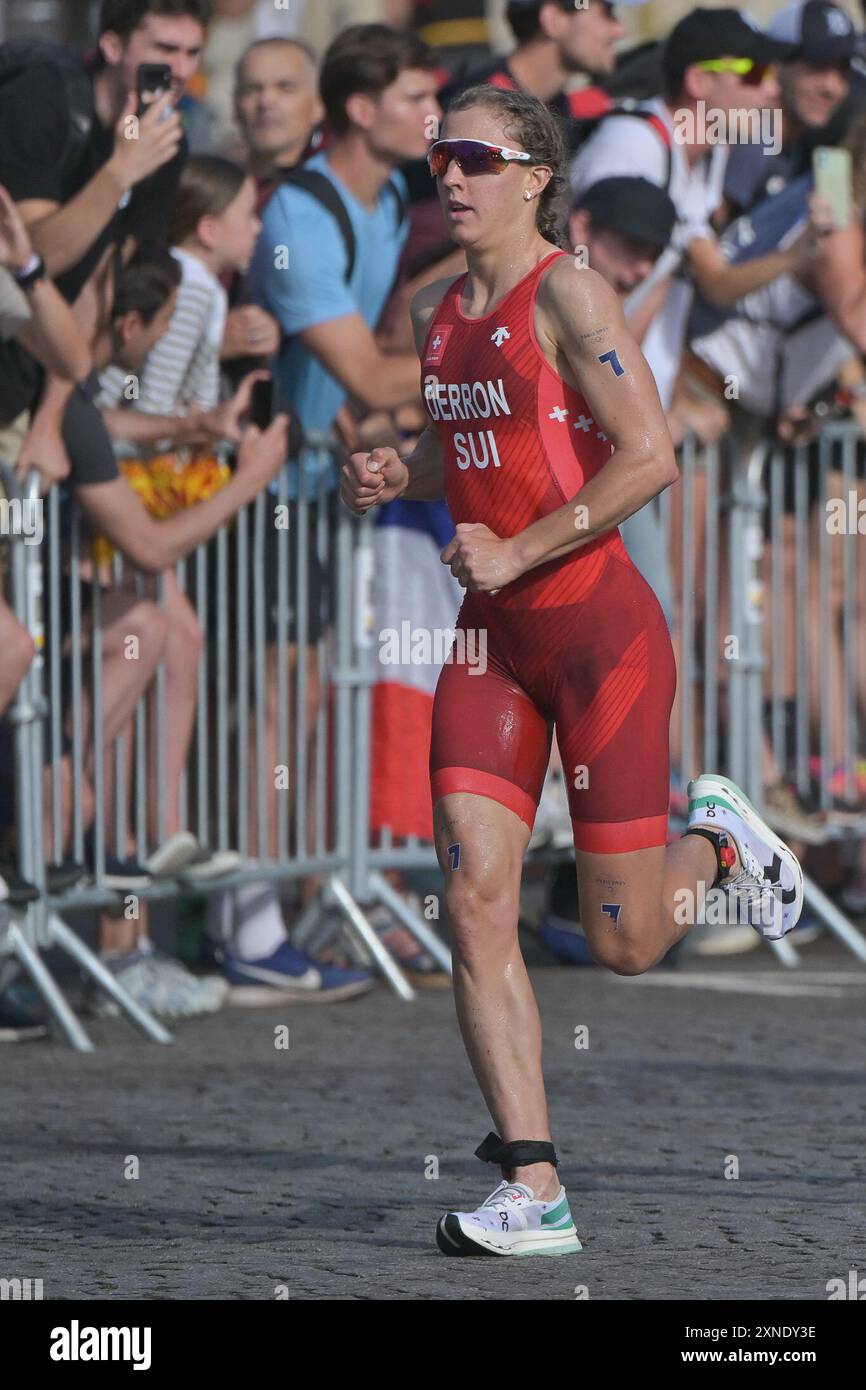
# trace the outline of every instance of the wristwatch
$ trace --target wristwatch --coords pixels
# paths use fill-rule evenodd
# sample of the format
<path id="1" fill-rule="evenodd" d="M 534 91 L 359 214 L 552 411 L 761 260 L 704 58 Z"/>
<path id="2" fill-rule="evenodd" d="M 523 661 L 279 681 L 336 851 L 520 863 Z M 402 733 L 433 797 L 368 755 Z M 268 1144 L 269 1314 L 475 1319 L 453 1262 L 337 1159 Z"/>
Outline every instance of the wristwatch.
<path id="1" fill-rule="evenodd" d="M 29 290 L 39 281 L 45 278 L 46 269 L 44 260 L 38 253 L 33 252 L 28 261 L 23 267 L 12 273 L 18 286 L 23 290 Z"/>

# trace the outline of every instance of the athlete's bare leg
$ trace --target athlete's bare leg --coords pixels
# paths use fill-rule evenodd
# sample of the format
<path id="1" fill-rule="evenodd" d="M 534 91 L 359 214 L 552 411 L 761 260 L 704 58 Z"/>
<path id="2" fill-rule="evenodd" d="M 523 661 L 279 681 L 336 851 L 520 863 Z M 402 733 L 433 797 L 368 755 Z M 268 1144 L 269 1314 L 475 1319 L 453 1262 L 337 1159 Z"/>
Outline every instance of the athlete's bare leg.
<path id="1" fill-rule="evenodd" d="M 688 909 L 709 893 L 717 873 L 716 854 L 708 839 L 690 834 L 669 845 L 616 854 L 576 852 L 581 925 L 595 960 L 620 975 L 638 975 L 657 964 L 694 924 L 695 913 Z M 674 897 L 686 890 L 692 898 Z"/>
<path id="2" fill-rule="evenodd" d="M 530 836 L 529 828 L 515 813 L 491 799 L 469 793 L 454 793 L 438 799 L 433 811 L 438 860 L 445 876 L 447 909 L 452 933 L 455 1006 L 467 1054 L 498 1132 L 505 1143 L 517 1139 L 549 1140 L 550 1136 L 541 1061 L 541 1025 L 537 1004 L 518 943 L 519 892 L 523 860 Z M 535 1164 L 503 1173 L 509 1180 L 527 1183 L 541 1200 L 554 1196 L 559 1186 L 552 1165 Z"/>
<path id="3" fill-rule="evenodd" d="M 542 1066 L 542 1037 L 539 1011 L 518 943 L 519 892 L 523 860 L 531 832 L 521 818 L 498 802 L 468 793 L 456 793 L 439 798 L 433 811 L 437 853 L 446 880 L 446 902 L 452 931 L 455 1005 L 467 1054 L 497 1130 L 504 1142 L 519 1139 L 550 1140 Z M 675 892 L 688 889 L 698 898 L 709 891 L 718 870 L 713 846 L 700 836 L 688 836 L 669 846 L 618 854 L 577 853 L 582 925 L 595 959 L 618 974 L 640 974 L 661 959 L 692 923 L 693 913 L 678 913 L 685 921 L 675 921 Z M 540 1163 L 502 1172 L 511 1181 L 526 1183 L 542 1201 L 555 1196 L 559 1186 L 554 1166 Z M 619 913 L 602 912 L 602 904 L 619 906 Z"/>

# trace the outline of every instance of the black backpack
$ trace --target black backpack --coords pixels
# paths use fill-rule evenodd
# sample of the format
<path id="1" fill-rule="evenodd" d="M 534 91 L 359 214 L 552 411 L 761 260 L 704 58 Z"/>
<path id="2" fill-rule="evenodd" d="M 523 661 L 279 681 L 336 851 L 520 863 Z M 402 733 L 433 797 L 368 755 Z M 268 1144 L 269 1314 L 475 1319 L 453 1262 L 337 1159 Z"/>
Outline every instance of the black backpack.
<path id="1" fill-rule="evenodd" d="M 31 69 L 40 66 L 49 66 L 54 69 L 65 96 L 69 117 L 66 143 L 57 161 L 63 179 L 74 170 L 86 149 L 95 119 L 91 80 L 78 59 L 56 44 L 41 40 L 24 38 L 0 44 L 0 125 L 2 121 L 4 91 Z"/>

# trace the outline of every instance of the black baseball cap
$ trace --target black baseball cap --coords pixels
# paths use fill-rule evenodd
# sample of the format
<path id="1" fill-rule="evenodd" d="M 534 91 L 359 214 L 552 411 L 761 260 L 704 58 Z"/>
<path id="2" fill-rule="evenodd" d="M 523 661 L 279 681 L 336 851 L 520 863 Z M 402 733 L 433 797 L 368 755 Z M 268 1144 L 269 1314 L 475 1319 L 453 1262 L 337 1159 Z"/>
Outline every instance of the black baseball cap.
<path id="1" fill-rule="evenodd" d="M 796 57 L 816 65 L 828 63 L 845 62 L 861 51 L 863 46 L 863 36 L 857 32 L 849 15 L 838 6 L 823 0 L 794 0 L 775 15 L 768 29 L 768 34 L 775 38 L 798 46 Z"/>
<path id="2" fill-rule="evenodd" d="M 640 176 L 612 176 L 600 180 L 582 190 L 573 201 L 572 211 L 583 209 L 589 213 L 594 226 L 608 228 L 633 239 L 663 249 L 670 240 L 677 216 L 675 206 L 666 190 Z"/>
<path id="3" fill-rule="evenodd" d="M 691 64 L 713 59 L 728 57 L 752 58 L 756 63 L 772 64 L 787 61 L 796 56 L 798 45 L 771 37 L 733 8 L 696 8 L 675 25 L 665 43 L 662 55 L 662 70 L 667 94 L 675 93 L 681 84 L 684 73 Z"/>

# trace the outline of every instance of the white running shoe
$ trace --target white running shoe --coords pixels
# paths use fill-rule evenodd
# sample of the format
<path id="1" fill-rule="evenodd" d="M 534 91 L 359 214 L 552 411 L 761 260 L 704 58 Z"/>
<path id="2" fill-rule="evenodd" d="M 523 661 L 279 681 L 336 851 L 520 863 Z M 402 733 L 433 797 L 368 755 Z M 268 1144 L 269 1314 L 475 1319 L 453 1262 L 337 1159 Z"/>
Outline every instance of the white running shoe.
<path id="1" fill-rule="evenodd" d="M 177 960 L 150 952 L 145 954 L 134 953 L 129 961 L 113 971 L 118 984 L 122 985 L 135 1001 L 152 1013 L 175 1019 L 196 1017 L 217 1012 L 228 999 L 229 985 L 221 976 L 196 977 Z M 90 1011 L 100 1017 L 118 1017 L 121 1011 L 118 1005 L 108 996 L 100 992 L 91 1002 Z"/>
<path id="2" fill-rule="evenodd" d="M 802 911 L 804 891 L 803 874 L 796 856 L 770 828 L 739 787 L 728 779 L 714 774 L 702 774 L 689 784 L 689 827 L 700 826 L 729 833 L 741 860 L 741 872 L 717 885 L 736 903 L 738 921 L 752 926 L 761 936 L 774 941 L 795 928 Z"/>
<path id="3" fill-rule="evenodd" d="M 554 1199 L 546 1202 L 536 1199 L 532 1190 L 524 1185 L 503 1180 L 475 1212 L 448 1212 L 437 1224 L 436 1241 L 441 1253 L 451 1256 L 476 1255 L 561 1255 L 579 1252 L 582 1248 L 575 1229 L 565 1191 L 562 1186 Z"/>

